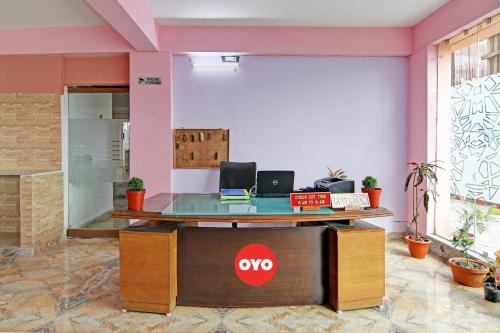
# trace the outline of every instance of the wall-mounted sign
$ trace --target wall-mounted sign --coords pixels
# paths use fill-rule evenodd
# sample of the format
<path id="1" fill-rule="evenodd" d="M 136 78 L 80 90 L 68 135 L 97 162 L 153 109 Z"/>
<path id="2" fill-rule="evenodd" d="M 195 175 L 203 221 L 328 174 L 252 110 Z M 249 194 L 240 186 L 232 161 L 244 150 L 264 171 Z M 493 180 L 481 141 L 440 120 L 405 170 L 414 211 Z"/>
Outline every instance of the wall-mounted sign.
<path id="1" fill-rule="evenodd" d="M 331 204 L 332 208 L 344 208 L 350 206 L 361 207 L 369 207 L 370 205 L 369 198 L 367 193 L 331 193 Z"/>
<path id="2" fill-rule="evenodd" d="M 331 201 L 330 192 L 305 192 L 301 193 L 290 193 L 290 203 L 291 207 L 307 207 L 314 206 L 318 207 L 325 206 L 331 206 Z"/>
<path id="3" fill-rule="evenodd" d="M 138 84 L 141 85 L 161 85 L 162 83 L 161 77 L 139 77 L 138 80 Z"/>

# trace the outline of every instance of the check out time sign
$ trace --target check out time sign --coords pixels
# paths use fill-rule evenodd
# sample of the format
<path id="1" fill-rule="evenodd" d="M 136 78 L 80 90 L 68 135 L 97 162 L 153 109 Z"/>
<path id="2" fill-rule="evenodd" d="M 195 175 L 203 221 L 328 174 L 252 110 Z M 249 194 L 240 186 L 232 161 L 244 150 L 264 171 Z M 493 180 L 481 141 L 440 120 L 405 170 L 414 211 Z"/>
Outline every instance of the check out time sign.
<path id="1" fill-rule="evenodd" d="M 277 266 L 277 261 L 274 252 L 268 247 L 259 243 L 252 243 L 241 248 L 237 254 L 234 261 L 234 269 L 236 274 L 241 281 L 252 286 L 260 286 L 265 284 L 272 280 L 276 272 Z"/>
<path id="2" fill-rule="evenodd" d="M 330 206 L 331 204 L 331 196 L 330 192 L 304 192 L 300 193 L 290 193 L 290 205 L 295 208 L 299 207 L 304 208 L 309 208 L 307 207 L 319 209 L 319 207 Z"/>

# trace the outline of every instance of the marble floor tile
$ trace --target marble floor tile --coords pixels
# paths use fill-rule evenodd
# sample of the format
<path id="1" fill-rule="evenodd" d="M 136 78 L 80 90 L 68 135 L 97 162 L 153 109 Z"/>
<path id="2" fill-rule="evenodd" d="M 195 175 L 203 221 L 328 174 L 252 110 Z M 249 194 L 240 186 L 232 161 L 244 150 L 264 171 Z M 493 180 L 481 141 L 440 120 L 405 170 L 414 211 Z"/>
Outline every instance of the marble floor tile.
<path id="1" fill-rule="evenodd" d="M 439 258 L 429 257 L 423 261 L 409 257 L 405 244 L 401 241 L 387 241 L 386 294 L 383 309 L 374 308 L 336 313 L 326 306 L 319 305 L 261 308 L 228 308 L 176 307 L 170 316 L 132 312 L 122 313 L 120 309 L 118 244 L 117 240 L 101 239 L 71 239 L 36 256 L 10 249 L 0 249 L 0 332 L 116 332 L 226 332 L 230 333 L 285 332 L 315 333 L 324 332 L 486 332 L 491 333 L 500 332 L 500 305 L 483 301 L 483 290 L 461 286 L 453 282 L 449 269 Z"/>

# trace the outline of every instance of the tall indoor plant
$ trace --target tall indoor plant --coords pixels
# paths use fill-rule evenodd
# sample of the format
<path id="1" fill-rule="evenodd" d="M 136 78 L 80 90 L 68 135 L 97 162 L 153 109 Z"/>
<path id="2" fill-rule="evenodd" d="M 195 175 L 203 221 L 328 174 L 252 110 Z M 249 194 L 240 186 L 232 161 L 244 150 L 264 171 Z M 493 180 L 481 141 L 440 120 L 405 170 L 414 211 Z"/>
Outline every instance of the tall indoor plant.
<path id="1" fill-rule="evenodd" d="M 427 237 L 421 234 L 418 229 L 420 210 L 422 204 L 427 214 L 428 210 L 430 197 L 435 201 L 437 196 L 436 187 L 437 180 L 436 169 L 441 167 L 437 166 L 437 162 L 423 162 L 419 163 L 415 162 L 411 162 L 407 164 L 414 167 L 412 168 L 405 181 L 404 190 L 406 193 L 411 187 L 412 195 L 412 219 L 410 224 L 410 228 L 414 226 L 414 235 L 408 235 L 404 238 L 407 240 L 408 246 L 411 256 L 422 260 L 427 255 L 429 246 L 431 244 L 431 240 Z"/>

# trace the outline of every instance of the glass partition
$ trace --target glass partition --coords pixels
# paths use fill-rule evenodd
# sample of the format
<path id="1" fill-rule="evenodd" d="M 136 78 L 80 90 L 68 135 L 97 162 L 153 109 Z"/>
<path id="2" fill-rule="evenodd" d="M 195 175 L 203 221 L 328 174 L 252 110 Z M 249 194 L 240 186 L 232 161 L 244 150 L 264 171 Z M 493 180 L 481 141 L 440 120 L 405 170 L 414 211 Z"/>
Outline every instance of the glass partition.
<path id="1" fill-rule="evenodd" d="M 104 228 L 119 229 L 128 225 L 128 220 L 112 220 L 110 214 L 115 207 L 123 206 L 125 201 L 125 184 L 129 177 L 129 130 L 128 93 L 69 93 L 69 100 L 68 152 L 69 202 L 69 228 Z"/>

